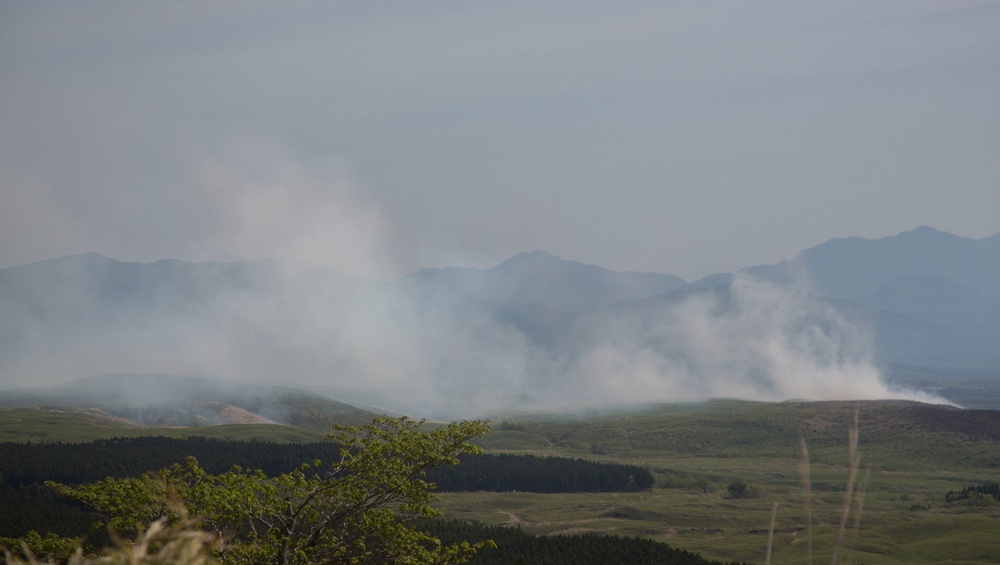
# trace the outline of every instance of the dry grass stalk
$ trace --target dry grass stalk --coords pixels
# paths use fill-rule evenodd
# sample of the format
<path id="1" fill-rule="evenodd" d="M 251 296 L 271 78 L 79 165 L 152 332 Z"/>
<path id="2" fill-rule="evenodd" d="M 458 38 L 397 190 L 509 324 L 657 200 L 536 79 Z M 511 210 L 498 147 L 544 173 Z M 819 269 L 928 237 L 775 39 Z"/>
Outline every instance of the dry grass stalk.
<path id="1" fill-rule="evenodd" d="M 67 561 L 67 565 L 210 565 L 217 562 L 212 556 L 212 550 L 219 541 L 214 536 L 201 530 L 196 522 L 182 515 L 182 519 L 176 523 L 168 526 L 165 517 L 154 522 L 134 540 L 115 539 L 115 545 L 102 556 L 94 558 L 84 558 L 81 548 Z M 25 558 L 19 558 L 6 553 L 4 562 L 8 565 L 55 565 L 52 561 L 41 562 L 25 544 L 23 548 Z"/>
<path id="2" fill-rule="evenodd" d="M 841 509 L 841 517 L 832 556 L 831 565 L 837 565 L 840 551 L 842 547 L 848 519 L 850 513 L 852 500 L 860 462 L 860 454 L 858 450 L 859 436 L 859 417 L 860 407 L 856 406 L 853 424 L 849 431 L 849 468 L 847 484 L 845 488 L 844 499 Z"/>
<path id="3" fill-rule="evenodd" d="M 808 565 L 812 565 L 813 562 L 812 501 L 810 463 L 808 448 L 804 437 L 800 438 L 801 454 L 800 469 L 805 507 L 806 519 L 806 529 Z"/>
<path id="4" fill-rule="evenodd" d="M 861 518 L 863 512 L 864 502 L 867 486 L 871 473 L 871 467 L 868 467 L 862 480 L 858 488 L 857 495 L 857 507 L 855 511 L 855 517 L 852 534 L 851 545 L 851 549 L 847 561 L 848 565 L 852 564 L 853 556 L 860 527 Z"/>
<path id="5" fill-rule="evenodd" d="M 765 565 L 770 565 L 773 542 L 773 538 L 776 520 L 776 514 L 778 506 L 777 502 L 774 502 L 772 508 L 771 522 L 770 523 L 768 541 L 765 560 Z"/>
<path id="6" fill-rule="evenodd" d="M 106 556 L 97 561 L 94 565 L 106 563 L 110 565 L 205 565 L 215 562 L 210 551 L 215 537 L 197 528 L 197 524 L 189 520 L 184 520 L 168 527 L 164 517 L 155 522 L 133 542 L 121 541 L 117 543 L 115 548 Z"/>

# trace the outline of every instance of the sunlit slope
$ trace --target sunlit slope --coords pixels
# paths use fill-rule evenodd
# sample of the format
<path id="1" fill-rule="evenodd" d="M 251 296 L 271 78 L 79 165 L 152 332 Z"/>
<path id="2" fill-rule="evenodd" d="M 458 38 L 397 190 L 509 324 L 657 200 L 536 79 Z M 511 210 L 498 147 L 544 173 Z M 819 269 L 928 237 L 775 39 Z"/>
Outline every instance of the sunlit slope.
<path id="1" fill-rule="evenodd" d="M 377 413 L 349 405 L 324 395 L 290 387 L 247 385 L 206 377 L 125 374 L 91 377 L 49 387 L 0 392 L 0 418 L 5 418 L 1 434 L 8 440 L 82 440 L 119 435 L 151 435 L 150 429 L 162 430 L 196 428 L 198 435 L 219 435 L 230 439 L 261 438 L 255 430 L 268 431 L 265 435 L 281 438 L 310 440 L 322 437 L 308 432 L 329 432 L 333 424 L 353 425 L 369 422 Z M 162 432 L 162 435 L 189 435 L 193 432 Z"/>
<path id="2" fill-rule="evenodd" d="M 1000 468 L 1000 410 L 963 410 L 947 406 L 898 401 L 764 403 L 722 399 L 700 402 L 626 407 L 615 410 L 590 409 L 575 412 L 515 417 L 500 422 L 488 441 L 502 449 L 569 451 L 616 458 L 680 457 L 703 458 L 767 457 L 797 460 L 800 452 L 800 438 L 807 440 L 814 461 L 834 463 L 842 462 L 847 433 L 856 408 L 860 418 L 860 446 L 866 462 L 883 469 Z"/>
<path id="3" fill-rule="evenodd" d="M 848 476 L 848 434 L 856 409 L 859 415 L 860 481 L 869 470 L 859 528 L 854 532 L 856 512 L 849 515 L 841 548 L 842 562 L 891 565 L 1000 562 L 995 533 L 1000 514 L 1000 502 L 975 506 L 945 503 L 946 492 L 969 485 L 1000 481 L 1000 412 L 901 402 L 758 403 L 715 399 L 706 402 L 622 408 L 616 412 L 583 411 L 502 419 L 485 442 L 489 448 L 640 463 L 653 470 L 658 486 L 651 491 L 608 495 L 500 493 L 447 494 L 443 497 L 449 517 L 516 526 L 531 534 L 610 534 L 648 537 L 713 558 L 764 562 L 772 510 L 777 504 L 772 563 L 806 563 L 811 538 L 815 563 L 829 562 L 838 536 Z M 738 480 L 750 485 L 751 498 L 729 498 L 727 486 Z M 803 489 L 802 438 L 809 452 L 809 490 Z M 805 504 L 807 495 L 812 501 L 812 535 Z"/>

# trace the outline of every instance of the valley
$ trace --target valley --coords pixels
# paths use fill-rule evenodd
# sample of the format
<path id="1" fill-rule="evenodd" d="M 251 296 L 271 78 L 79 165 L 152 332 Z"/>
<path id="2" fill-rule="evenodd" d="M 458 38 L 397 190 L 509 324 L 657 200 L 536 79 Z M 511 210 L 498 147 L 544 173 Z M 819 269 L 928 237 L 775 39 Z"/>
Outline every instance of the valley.
<path id="1" fill-rule="evenodd" d="M 522 492 L 443 492 L 438 495 L 446 518 L 517 528 L 531 535 L 613 535 L 649 538 L 717 560 L 764 561 L 772 509 L 777 504 L 772 562 L 805 562 L 810 538 L 817 563 L 828 559 L 836 538 L 848 472 L 848 433 L 856 409 L 859 415 L 860 471 L 869 470 L 859 528 L 854 530 L 852 513 L 843 550 L 852 552 L 854 562 L 885 564 L 924 563 L 998 563 L 993 533 L 1000 517 L 1000 506 L 994 501 L 973 504 L 945 503 L 945 494 L 967 486 L 1000 481 L 1000 411 L 966 410 L 901 401 L 758 403 L 730 399 L 674 404 L 634 405 L 497 416 L 490 434 L 477 442 L 489 453 L 564 457 L 641 466 L 653 472 L 654 488 L 634 492 L 542 493 Z M 317 424 L 310 429 L 270 424 L 241 424 L 190 428 L 140 426 L 95 416 L 93 408 L 54 410 L 22 407 L 0 410 L 4 441 L 87 441 L 92 438 L 133 436 L 202 437 L 261 442 L 311 442 L 321 438 L 324 430 Z M 810 490 L 803 489 L 801 438 L 808 444 Z M 744 481 L 751 496 L 732 499 L 727 486 Z M 812 500 L 813 528 L 809 536 L 805 497 Z M 305 411 L 323 400 L 298 405 Z"/>

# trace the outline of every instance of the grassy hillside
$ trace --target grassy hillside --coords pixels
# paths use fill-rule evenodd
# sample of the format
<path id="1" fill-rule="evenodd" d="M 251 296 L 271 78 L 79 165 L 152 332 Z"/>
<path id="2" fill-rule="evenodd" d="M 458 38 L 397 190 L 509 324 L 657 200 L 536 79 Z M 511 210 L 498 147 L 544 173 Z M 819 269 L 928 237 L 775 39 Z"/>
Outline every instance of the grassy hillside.
<path id="1" fill-rule="evenodd" d="M 575 494 L 490 493 L 448 493 L 440 495 L 447 517 L 516 526 L 531 534 L 571 534 L 600 533 L 648 537 L 716 559 L 764 561 L 773 504 L 777 504 L 772 563 L 805 563 L 811 538 L 815 563 L 829 562 L 837 533 L 848 474 L 848 430 L 858 409 L 862 471 L 871 468 L 859 529 L 853 533 L 854 515 L 849 517 L 843 560 L 869 564 L 1000 563 L 995 534 L 1000 518 L 1000 506 L 990 500 L 980 505 L 945 504 L 945 493 L 969 485 L 1000 481 L 1000 411 L 966 410 L 904 402 L 790 402 L 773 404 L 728 400 L 508 417 L 494 420 L 494 431 L 480 442 L 489 451 L 557 455 L 641 465 L 653 471 L 657 486 L 646 492 Z M 310 441 L 323 437 L 323 432 L 273 425 L 237 425 L 190 428 L 152 428 L 130 425 L 101 411 L 77 412 L 35 409 L 0 410 L 0 440 L 80 441 L 126 435 L 202 436 L 273 441 Z M 809 491 L 802 487 L 800 439 L 808 443 L 811 479 Z M 734 481 L 746 481 L 753 496 L 741 499 L 727 498 L 727 486 Z M 809 536 L 805 501 L 812 500 L 814 530 Z M 302 406 L 315 408 L 316 422 L 328 418 L 321 407 L 303 399 Z"/>
<path id="2" fill-rule="evenodd" d="M 966 410 L 901 401 L 759 403 L 734 400 L 714 400 L 702 402 L 649 406 L 615 411 L 584 410 L 571 415 L 557 414 L 502 420 L 485 444 L 496 449 L 569 452 L 620 458 L 660 460 L 666 457 L 697 458 L 741 458 L 749 456 L 795 460 L 799 455 L 800 437 L 807 440 L 814 462 L 832 463 L 841 461 L 847 435 L 856 408 L 860 410 L 860 444 L 867 462 L 880 468 L 896 470 L 925 469 L 936 466 L 1000 467 L 1000 453 L 994 448 L 1000 440 L 1000 411 Z"/>
<path id="3" fill-rule="evenodd" d="M 243 384 L 210 377 L 146 374 L 117 374 L 84 378 L 57 385 L 0 392 L 0 441 L 86 441 L 118 436 L 161 435 L 172 437 L 195 435 L 233 439 L 257 439 L 271 441 L 314 441 L 330 431 L 333 424 L 356 425 L 370 422 L 376 413 L 338 401 L 326 395 L 291 387 Z M 194 428 L 196 432 L 182 430 Z"/>
<path id="4" fill-rule="evenodd" d="M 642 493 L 547 495 L 516 493 L 444 494 L 449 517 L 479 520 L 489 524 L 514 524 L 532 534 L 603 533 L 649 537 L 717 559 L 764 560 L 773 503 L 778 505 L 772 563 L 805 563 L 808 557 L 806 493 L 802 486 L 800 437 L 809 447 L 815 562 L 829 562 L 837 533 L 848 473 L 848 435 L 855 409 L 859 408 L 861 468 L 871 468 L 859 531 L 846 533 L 845 548 L 854 548 L 854 563 L 1000 563 L 994 532 L 1000 518 L 1000 505 L 975 507 L 945 504 L 943 495 L 966 485 L 1000 480 L 1000 412 L 964 410 L 902 402 L 758 403 L 716 399 L 708 402 L 645 407 L 641 409 L 513 418 L 498 423 L 483 445 L 493 449 L 605 459 L 645 465 L 658 477 L 658 488 Z M 737 479 L 752 485 L 754 498 L 728 499 L 726 486 Z"/>
<path id="5" fill-rule="evenodd" d="M 235 424 L 199 427 L 153 427 L 136 425 L 96 410 L 67 410 L 51 408 L 17 408 L 0 411 L 0 441 L 29 442 L 82 442 L 119 437 L 159 436 L 179 438 L 197 436 L 235 440 L 281 442 L 302 442 L 321 441 L 325 436 L 325 432 L 275 424 Z"/>

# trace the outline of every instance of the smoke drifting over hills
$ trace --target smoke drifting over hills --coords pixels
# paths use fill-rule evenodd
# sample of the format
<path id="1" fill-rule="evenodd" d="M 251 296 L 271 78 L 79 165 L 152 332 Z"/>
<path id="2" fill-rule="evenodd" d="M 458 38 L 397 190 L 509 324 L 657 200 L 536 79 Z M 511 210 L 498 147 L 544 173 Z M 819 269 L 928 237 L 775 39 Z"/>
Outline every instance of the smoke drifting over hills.
<path id="1" fill-rule="evenodd" d="M 879 375 L 879 361 L 908 362 L 909 351 L 934 352 L 920 343 L 990 343 L 998 329 L 983 321 L 981 336 L 941 334 L 939 320 L 928 318 L 921 304 L 976 306 L 978 319 L 989 320 L 996 299 L 988 293 L 1000 271 L 995 238 L 973 241 L 924 228 L 890 240 L 833 242 L 802 253 L 797 260 L 690 283 L 669 275 L 618 272 L 565 260 L 543 252 L 522 253 L 492 269 L 425 269 L 393 281 L 343 275 L 384 276 L 400 271 L 410 259 L 402 233 L 376 203 L 335 170 L 308 170 L 268 145 L 251 143 L 192 168 L 197 190 L 163 198 L 191 223 L 171 238 L 200 244 L 188 255 L 211 257 L 255 253 L 283 259 L 219 263 L 183 262 L 125 263 L 90 253 L 0 270 L 0 388 L 45 384 L 91 375 L 115 373 L 157 373 L 215 375 L 239 381 L 317 386 L 348 402 L 370 403 L 415 415 L 452 417 L 590 403 L 657 402 L 722 396 L 763 400 L 900 398 L 938 402 L 941 398 L 890 388 Z M 892 292 L 900 280 L 880 254 L 907 258 L 908 309 L 924 316 L 904 323 L 877 310 L 880 292 Z M 849 293 L 831 291 L 831 281 L 852 280 L 850 270 L 878 273 L 855 304 L 843 300 Z M 961 283 L 945 279 L 953 257 L 967 257 L 979 267 L 963 269 Z M 995 363 L 995 347 L 961 353 L 974 362 Z M 949 296 L 980 296 L 980 300 L 938 300 L 942 291 Z M 106 225 L 87 224 L 99 240 Z M 952 322 L 967 311 L 942 311 Z M 928 253 L 950 258 L 942 262 L 922 259 Z M 835 300 L 816 295 L 822 285 Z M 933 271 L 918 273 L 921 264 L 933 265 Z M 165 236 L 160 228 L 144 237 Z M 859 252 L 838 252 L 845 244 Z"/>
<path id="2" fill-rule="evenodd" d="M 508 411 L 585 404 L 670 401 L 721 396 L 764 400 L 901 398 L 941 402 L 935 397 L 886 387 L 876 367 L 871 330 L 847 320 L 831 301 L 812 296 L 801 284 L 778 285 L 738 274 L 728 286 L 685 287 L 663 294 L 657 284 L 636 284 L 633 273 L 616 273 L 539 254 L 523 254 L 490 271 L 447 271 L 454 276 L 412 276 L 393 283 L 343 276 L 319 267 L 264 261 L 233 263 L 123 263 L 92 253 L 0 270 L 0 304 L 2 308 L 0 366 L 4 387 L 35 385 L 103 373 L 164 373 L 216 375 L 240 381 L 318 386 L 346 401 L 368 402 L 418 416 L 463 417 Z M 615 302 L 567 313 L 548 304 L 524 302 L 525 292 L 536 299 L 563 295 L 619 297 Z M 518 287 L 503 286 L 516 271 Z"/>
<path id="3" fill-rule="evenodd" d="M 605 383 L 605 394 L 624 396 L 633 401 L 651 398 L 734 397 L 773 401 L 793 398 L 812 399 L 853 399 L 902 398 L 930 400 L 929 396 L 890 389 L 883 383 L 874 362 L 875 354 L 871 329 L 848 322 L 833 306 L 795 287 L 781 287 L 737 275 L 730 287 L 691 295 L 671 307 L 649 327 L 642 325 L 625 329 L 643 332 L 589 353 L 585 366 L 593 383 Z M 603 375 L 615 375 L 614 379 L 602 380 Z"/>
<path id="4" fill-rule="evenodd" d="M 689 284 L 668 275 L 615 272 L 534 253 L 488 269 L 416 270 L 422 267 L 487 266 L 534 247 L 619 270 L 641 269 L 693 277 L 788 258 L 803 246 L 841 235 L 879 236 L 927 223 L 981 237 L 997 231 L 1000 3 L 895 1 L 824 4 L 786 2 L 765 7 L 709 2 L 435 3 L 143 3 L 7 2 L 0 26 L 0 388 L 44 384 L 105 372 L 211 374 L 238 380 L 313 384 L 417 414 L 449 414 L 594 401 L 668 400 L 720 394 L 764 399 L 898 396 L 877 377 L 880 363 L 1000 368 L 1000 237 L 974 241 L 925 229 L 884 248 L 850 239 L 778 265 Z M 132 264 L 90 254 L 18 267 L 28 262 L 94 251 Z"/>

